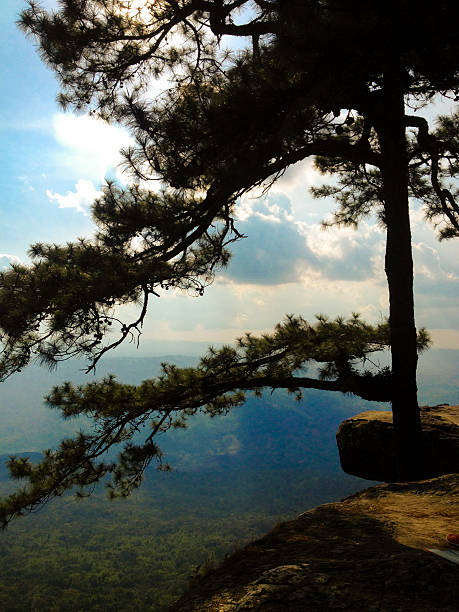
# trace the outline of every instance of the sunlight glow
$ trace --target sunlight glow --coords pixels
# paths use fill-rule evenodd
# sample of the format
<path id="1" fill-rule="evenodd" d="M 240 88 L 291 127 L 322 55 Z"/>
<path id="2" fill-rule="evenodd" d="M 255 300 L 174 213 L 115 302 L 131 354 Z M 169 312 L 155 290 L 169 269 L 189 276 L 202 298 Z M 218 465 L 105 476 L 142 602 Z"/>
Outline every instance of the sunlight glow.
<path id="1" fill-rule="evenodd" d="M 151 19 L 153 11 L 154 3 L 149 0 L 127 0 L 124 2 L 120 3 L 120 8 L 131 17 L 135 17 L 140 20 L 146 23 Z"/>

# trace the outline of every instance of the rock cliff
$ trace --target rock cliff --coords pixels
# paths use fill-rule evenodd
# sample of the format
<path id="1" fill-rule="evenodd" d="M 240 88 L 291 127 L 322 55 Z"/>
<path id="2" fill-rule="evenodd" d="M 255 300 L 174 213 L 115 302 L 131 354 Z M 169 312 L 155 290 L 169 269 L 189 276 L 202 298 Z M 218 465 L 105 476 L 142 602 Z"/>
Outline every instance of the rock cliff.
<path id="1" fill-rule="evenodd" d="M 459 474 L 451 474 L 437 478 L 418 482 L 378 485 L 339 502 L 320 506 L 274 528 L 270 533 L 227 558 L 222 565 L 197 581 L 189 591 L 170 608 L 170 612 L 322 612 L 326 610 L 400 611 L 430 612 L 435 611 L 452 612 L 459 609 L 459 566 L 424 550 L 429 547 L 444 547 L 446 534 L 459 529 Z"/>

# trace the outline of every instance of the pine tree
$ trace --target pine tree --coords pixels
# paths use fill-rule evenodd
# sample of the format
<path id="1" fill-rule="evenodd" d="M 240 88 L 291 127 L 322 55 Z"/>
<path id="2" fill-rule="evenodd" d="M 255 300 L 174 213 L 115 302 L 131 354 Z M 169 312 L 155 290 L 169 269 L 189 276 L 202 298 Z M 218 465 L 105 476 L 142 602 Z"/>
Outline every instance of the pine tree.
<path id="1" fill-rule="evenodd" d="M 16 266 L 1 275 L 0 322 L 2 333 L 2 376 L 7 376 L 35 358 L 49 364 L 74 355 L 86 355 L 91 369 L 105 352 L 138 333 L 151 297 L 173 287 L 202 294 L 218 267 L 229 263 L 228 245 L 241 238 L 234 213 L 236 199 L 256 186 L 269 187 L 288 166 L 313 155 L 318 168 L 339 178 L 338 186 L 315 190 L 317 196 L 334 195 L 339 203 L 335 223 L 356 225 L 363 216 L 377 212 L 388 233 L 385 264 L 390 296 L 389 325 L 368 326 L 357 317 L 332 321 L 320 318 L 315 326 L 291 316 L 270 336 L 241 338 L 238 347 L 209 352 L 197 368 L 182 370 L 166 365 L 162 377 L 136 388 L 120 384 L 112 378 L 76 389 L 69 385 L 54 390 L 48 400 L 67 416 L 84 413 L 95 419 L 94 435 L 68 440 L 37 467 L 12 459 L 12 475 L 29 477 L 29 488 L 8 499 L 2 510 L 5 520 L 74 485 L 85 486 L 112 472 L 115 489 L 124 494 L 139 484 L 144 466 L 161 453 L 153 441 L 154 433 L 181 424 L 203 405 L 213 415 L 243 401 L 244 390 L 281 387 L 296 391 L 303 387 L 327 388 L 392 402 L 399 478 L 422 477 L 422 445 L 416 382 L 417 352 L 428 344 L 424 330 L 416 334 L 413 298 L 413 274 L 408 196 L 424 200 L 427 218 L 438 227 L 441 239 L 459 236 L 459 208 L 453 180 L 458 168 L 457 116 L 441 118 L 434 132 L 423 117 L 406 113 L 408 103 L 420 109 L 438 95 L 456 97 L 459 88 L 458 35 L 452 18 L 453 1 L 441 1 L 427 13 L 411 0 L 373 3 L 336 0 L 165 0 L 160 2 L 128 0 L 61 0 L 59 11 L 49 14 L 32 1 L 22 15 L 21 26 L 38 40 L 42 57 L 60 77 L 60 104 L 129 126 L 137 143 L 124 152 L 126 166 L 139 181 L 161 180 L 167 187 L 159 195 L 137 185 L 124 189 L 109 183 L 92 211 L 99 230 L 94 240 L 63 245 L 32 245 L 32 266 Z M 363 370 L 367 354 L 388 345 L 392 353 L 392 371 L 371 372 Z M 117 321 L 114 306 L 140 301 L 139 319 L 127 323 Z M 311 359 L 324 364 L 316 381 L 294 374 Z M 118 465 L 97 460 L 108 447 L 126 442 Z M 128 442 L 134 431 L 147 422 L 154 428 L 141 447 Z M 168 77 L 171 86 L 153 100 L 148 96 L 153 78 Z M 251 43 L 241 52 L 226 51 L 222 45 L 232 36 Z M 106 342 L 106 331 L 119 327 L 118 340 Z"/>

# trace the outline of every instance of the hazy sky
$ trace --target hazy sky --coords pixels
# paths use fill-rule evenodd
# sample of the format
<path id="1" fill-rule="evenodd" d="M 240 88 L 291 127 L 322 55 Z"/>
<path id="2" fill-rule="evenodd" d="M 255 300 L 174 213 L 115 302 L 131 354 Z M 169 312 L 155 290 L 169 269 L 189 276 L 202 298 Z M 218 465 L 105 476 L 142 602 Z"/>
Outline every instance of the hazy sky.
<path id="1" fill-rule="evenodd" d="M 246 198 L 241 204 L 239 230 L 248 235 L 247 239 L 234 246 L 234 257 L 229 267 L 206 292 L 205 297 L 193 298 L 179 294 L 168 294 L 153 302 L 144 329 L 144 351 L 159 353 L 169 348 L 187 353 L 187 342 L 228 342 L 245 331 L 268 331 L 287 313 L 301 314 L 310 321 L 316 313 L 349 315 L 355 310 L 372 322 L 387 314 L 387 291 L 383 267 L 384 233 L 371 218 L 362 223 L 358 231 L 342 230 L 320 231 L 320 222 L 333 208 L 333 202 L 313 201 L 307 188 L 324 180 L 313 171 L 310 161 L 291 168 L 265 198 Z M 40 61 L 33 44 L 15 26 L 16 15 L 24 5 L 23 0 L 3 0 L 0 15 L 2 34 L 0 44 L 1 62 L 0 155 L 0 266 L 19 260 L 27 262 L 27 247 L 35 241 L 60 243 L 91 234 L 94 228 L 87 210 L 107 175 L 126 181 L 117 167 L 120 159 L 118 149 L 129 142 L 129 134 L 119 128 L 105 125 L 92 118 L 61 112 L 55 101 L 57 85 L 53 75 Z M 459 241 L 437 242 L 433 229 L 424 223 L 422 211 L 414 204 L 412 214 L 417 323 L 430 329 L 437 347 L 459 348 L 459 313 L 457 306 L 459 287 Z"/>

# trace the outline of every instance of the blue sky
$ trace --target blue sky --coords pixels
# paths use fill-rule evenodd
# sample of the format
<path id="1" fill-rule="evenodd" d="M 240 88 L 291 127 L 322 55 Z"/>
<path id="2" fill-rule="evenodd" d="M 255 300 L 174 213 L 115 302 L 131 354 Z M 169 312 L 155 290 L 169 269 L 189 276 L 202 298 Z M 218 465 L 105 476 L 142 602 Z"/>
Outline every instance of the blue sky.
<path id="1" fill-rule="evenodd" d="M 311 321 L 317 313 L 349 315 L 353 311 L 361 312 L 369 321 L 376 321 L 387 314 L 387 291 L 383 268 L 384 233 L 372 219 L 363 222 L 358 230 L 320 230 L 320 222 L 333 208 L 333 202 L 313 201 L 307 188 L 323 181 L 307 161 L 290 168 L 265 198 L 245 197 L 240 206 L 240 230 L 249 237 L 235 246 L 231 265 L 200 298 L 170 293 L 153 303 L 145 325 L 140 353 L 183 352 L 210 343 L 229 342 L 245 331 L 268 331 L 287 313 L 300 314 Z M 27 246 L 36 241 L 60 243 L 91 234 L 94 228 L 88 213 L 89 204 L 96 197 L 105 176 L 116 176 L 126 182 L 119 169 L 119 148 L 129 142 L 129 134 L 120 128 L 103 124 L 89 117 L 63 113 L 56 103 L 57 84 L 53 75 L 40 61 L 33 44 L 15 26 L 16 15 L 24 5 L 23 0 L 2 0 L 0 19 L 3 35 L 0 44 L 1 79 L 0 120 L 1 141 L 0 150 L 0 267 L 16 260 L 27 261 Z M 457 306 L 459 287 L 459 241 L 437 242 L 433 229 L 424 223 L 422 211 L 414 205 L 412 214 L 417 323 L 430 329 L 437 347 L 459 348 L 459 313 Z M 439 109 L 448 112 L 452 106 L 445 104 L 427 111 L 432 118 Z"/>

